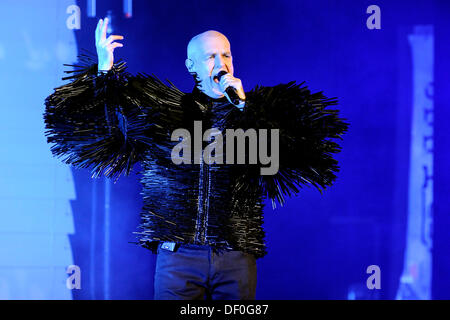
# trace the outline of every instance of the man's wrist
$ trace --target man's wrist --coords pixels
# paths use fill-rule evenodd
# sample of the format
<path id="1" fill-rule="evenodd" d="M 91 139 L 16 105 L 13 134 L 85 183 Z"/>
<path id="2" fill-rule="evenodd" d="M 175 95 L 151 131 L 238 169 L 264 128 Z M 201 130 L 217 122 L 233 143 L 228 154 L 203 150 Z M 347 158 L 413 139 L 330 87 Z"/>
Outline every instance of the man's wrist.
<path id="1" fill-rule="evenodd" d="M 101 73 L 107 73 L 111 68 L 111 67 L 99 64 L 98 65 L 98 72 Z"/>

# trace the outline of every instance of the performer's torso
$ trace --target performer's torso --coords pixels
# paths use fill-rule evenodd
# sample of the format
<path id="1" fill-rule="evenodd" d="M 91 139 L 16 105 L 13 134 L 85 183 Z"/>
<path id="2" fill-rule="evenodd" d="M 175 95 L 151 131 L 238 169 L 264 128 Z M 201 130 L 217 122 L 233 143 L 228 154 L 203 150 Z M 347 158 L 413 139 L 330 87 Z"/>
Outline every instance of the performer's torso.
<path id="1" fill-rule="evenodd" d="M 222 164 L 206 162 L 201 151 L 199 161 L 194 162 L 195 151 L 191 147 L 191 164 L 176 164 L 172 162 L 170 151 L 179 141 L 170 141 L 170 135 L 165 143 L 161 144 L 150 150 L 142 164 L 144 170 L 142 180 L 144 205 L 139 243 L 153 249 L 155 242 L 164 241 L 199 244 L 249 252 L 257 256 L 265 255 L 262 225 L 262 207 L 261 194 L 239 194 L 237 186 L 239 175 L 239 165 L 226 164 L 224 155 Z M 208 129 L 216 128 L 223 133 L 227 126 L 226 115 L 236 107 L 228 103 L 227 98 L 215 100 L 206 98 L 195 93 L 187 94 L 183 106 L 184 111 L 181 127 L 190 131 L 192 146 L 195 132 L 195 121 L 201 121 L 201 135 Z M 214 140 L 206 141 L 202 140 L 202 150 Z M 222 151 L 226 149 L 224 138 Z M 213 156 L 217 156 L 217 147 Z"/>

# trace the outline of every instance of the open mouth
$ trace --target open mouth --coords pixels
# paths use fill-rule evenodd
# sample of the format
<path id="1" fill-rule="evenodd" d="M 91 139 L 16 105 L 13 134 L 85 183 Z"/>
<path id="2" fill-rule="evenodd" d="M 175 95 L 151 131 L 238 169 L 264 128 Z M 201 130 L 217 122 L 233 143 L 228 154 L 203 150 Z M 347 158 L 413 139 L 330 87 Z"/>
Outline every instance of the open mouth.
<path id="1" fill-rule="evenodd" d="M 228 71 L 221 69 L 223 70 L 219 70 L 213 78 L 213 81 L 217 83 L 219 83 L 219 77 L 218 75 L 222 72 L 228 73 L 226 72 Z"/>

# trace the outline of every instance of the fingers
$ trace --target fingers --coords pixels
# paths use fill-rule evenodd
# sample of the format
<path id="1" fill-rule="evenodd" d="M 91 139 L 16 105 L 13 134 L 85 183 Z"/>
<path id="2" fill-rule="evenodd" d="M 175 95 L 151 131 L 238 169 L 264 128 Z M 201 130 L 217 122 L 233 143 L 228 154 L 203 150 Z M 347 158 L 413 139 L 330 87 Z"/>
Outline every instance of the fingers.
<path id="1" fill-rule="evenodd" d="M 105 40 L 106 38 L 107 29 L 108 25 L 108 18 L 105 18 L 101 27 L 100 40 Z"/>
<path id="2" fill-rule="evenodd" d="M 246 97 L 243 88 L 242 83 L 240 79 L 236 78 L 229 74 L 225 74 L 227 75 L 222 76 L 220 82 L 221 88 L 222 86 L 224 93 L 226 88 L 231 87 L 235 88 L 237 90 L 238 96 L 242 99 L 240 100 L 245 100 Z"/>
<path id="3" fill-rule="evenodd" d="M 240 80 L 237 78 L 236 78 L 229 73 L 225 74 L 221 77 L 220 82 L 228 82 L 236 80 Z"/>
<path id="4" fill-rule="evenodd" d="M 240 79 L 236 78 L 229 74 L 226 74 L 221 77 L 220 83 L 221 85 L 224 89 L 228 87 L 229 86 L 235 87 L 238 91 L 242 86 L 242 84 Z"/>
<path id="5" fill-rule="evenodd" d="M 105 44 L 105 45 L 109 45 L 110 44 L 115 40 L 122 40 L 124 37 L 120 35 L 111 35 L 106 39 Z"/>
<path id="6" fill-rule="evenodd" d="M 108 45 L 107 47 L 108 49 L 113 50 L 117 47 L 123 47 L 123 44 L 115 42 L 113 43 Z"/>
<path id="7" fill-rule="evenodd" d="M 103 19 L 105 20 L 100 19 L 97 24 L 97 26 L 95 32 L 96 45 L 111 48 L 111 44 L 116 40 L 123 40 L 124 38 L 123 36 L 119 35 L 110 35 L 107 39 L 106 36 L 108 24 L 108 18 Z M 116 45 L 112 48 L 120 47 L 124 46 L 122 45 Z"/>
<path id="8" fill-rule="evenodd" d="M 99 19 L 95 32 L 95 42 L 98 43 L 99 41 L 100 34 L 102 23 L 103 25 L 103 20 L 101 19 Z"/>

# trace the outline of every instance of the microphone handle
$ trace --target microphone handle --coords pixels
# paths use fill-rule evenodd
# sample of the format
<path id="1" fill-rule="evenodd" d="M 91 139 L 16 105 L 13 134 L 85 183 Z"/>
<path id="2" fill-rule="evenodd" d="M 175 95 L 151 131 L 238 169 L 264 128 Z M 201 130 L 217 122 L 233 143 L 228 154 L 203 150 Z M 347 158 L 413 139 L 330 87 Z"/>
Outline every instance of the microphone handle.
<path id="1" fill-rule="evenodd" d="M 233 104 L 237 106 L 238 105 L 240 104 L 241 99 L 240 99 L 236 89 L 234 87 L 230 86 L 226 88 L 225 91 Z M 220 81 L 223 75 L 227 74 L 227 72 L 223 70 L 222 70 L 214 77 L 219 81 Z"/>
<path id="2" fill-rule="evenodd" d="M 236 89 L 233 87 L 230 86 L 225 89 L 227 90 L 225 90 L 229 97 L 231 101 L 234 105 L 239 105 L 241 100 L 238 95 Z"/>

